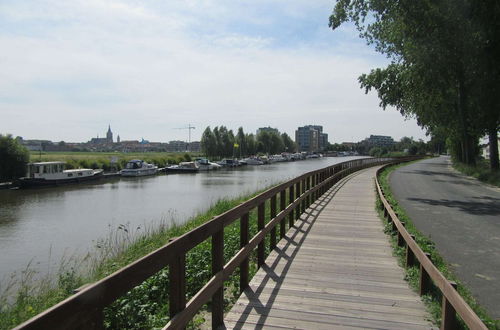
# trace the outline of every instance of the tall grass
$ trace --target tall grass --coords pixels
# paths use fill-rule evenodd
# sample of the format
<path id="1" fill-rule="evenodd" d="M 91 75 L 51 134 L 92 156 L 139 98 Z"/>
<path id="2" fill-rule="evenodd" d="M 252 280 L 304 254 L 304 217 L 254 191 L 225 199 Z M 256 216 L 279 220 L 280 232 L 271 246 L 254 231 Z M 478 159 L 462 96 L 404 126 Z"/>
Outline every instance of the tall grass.
<path id="1" fill-rule="evenodd" d="M 155 225 L 143 228 L 130 228 L 126 225 L 120 225 L 116 230 L 112 230 L 107 237 L 97 241 L 95 249 L 86 256 L 80 258 L 73 256 L 62 261 L 59 269 L 54 274 L 50 273 L 43 277 L 38 276 L 29 265 L 23 273 L 0 286 L 0 329 L 9 329 L 32 317 L 71 295 L 75 289 L 85 284 L 95 282 L 164 245 L 172 238 L 187 232 L 258 194 L 254 194 L 229 200 L 225 199 L 218 201 L 207 211 L 191 219 L 186 224 L 169 226 L 165 221 Z M 163 327 L 168 321 L 168 269 L 164 269 L 127 293 L 105 310 L 105 327 L 111 329 L 125 328 L 136 329 Z M 192 297 L 211 277 L 211 244 L 210 239 L 191 250 L 186 256 L 186 287 L 188 298 Z M 239 249 L 239 219 L 225 228 L 224 251 L 227 262 Z M 225 295 L 227 309 L 235 301 L 239 293 L 239 274 L 237 270 L 227 283 Z M 191 322 L 190 327 L 197 327 L 205 321 L 204 317 L 210 309 L 209 303 L 200 314 Z M 257 232 L 256 210 L 250 212 L 250 236 Z M 250 267 L 251 277 L 257 269 L 255 255 L 251 255 Z M 269 200 L 266 206 L 266 221 L 270 221 Z M 270 253 L 268 243 L 266 252 Z"/>
<path id="2" fill-rule="evenodd" d="M 102 169 L 107 172 L 121 170 L 127 162 L 133 159 L 141 159 L 149 163 L 162 167 L 173 164 L 177 164 L 183 161 L 190 161 L 199 155 L 195 153 L 164 153 L 158 152 L 136 153 L 119 153 L 111 152 L 107 153 L 93 152 L 42 152 L 41 154 L 37 152 L 30 152 L 30 162 L 47 161 L 65 161 L 68 169 L 75 168 L 83 168 Z M 117 158 L 117 163 L 111 163 L 112 158 Z"/>
<path id="3" fill-rule="evenodd" d="M 475 166 L 472 166 L 461 163 L 454 160 L 453 163 L 453 167 L 458 171 L 468 176 L 471 176 L 483 182 L 500 187 L 500 171 L 492 171 L 489 166 L 489 162 L 485 159 L 481 159 Z"/>

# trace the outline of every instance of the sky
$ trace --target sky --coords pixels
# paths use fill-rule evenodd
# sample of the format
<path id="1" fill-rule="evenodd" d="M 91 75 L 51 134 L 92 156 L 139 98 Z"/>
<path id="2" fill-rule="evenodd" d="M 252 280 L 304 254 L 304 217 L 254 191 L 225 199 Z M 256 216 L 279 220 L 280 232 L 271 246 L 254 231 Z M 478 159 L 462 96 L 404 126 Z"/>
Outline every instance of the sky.
<path id="1" fill-rule="evenodd" d="M 236 131 L 241 125 L 245 132 L 255 133 L 257 128 L 271 126 L 294 137 L 296 127 L 310 124 L 322 125 L 331 143 L 362 140 L 371 134 L 389 135 L 398 140 L 404 135 L 429 140 L 413 119 L 405 119 L 394 109 L 381 110 L 375 91 L 366 95 L 357 82 L 358 75 L 388 64 L 387 59 L 365 44 L 351 24 L 334 31 L 328 28 L 328 19 L 334 5 L 334 0 L 187 0 L 151 1 L 129 0 L 1 0 L 0 8 L 0 134 L 10 134 L 28 139 L 46 139 L 54 141 L 85 142 L 96 136 L 104 137 L 108 127 L 123 140 L 146 139 L 152 141 L 188 140 L 187 125 L 193 125 L 191 140 L 199 140 L 205 128 L 223 125 Z"/>

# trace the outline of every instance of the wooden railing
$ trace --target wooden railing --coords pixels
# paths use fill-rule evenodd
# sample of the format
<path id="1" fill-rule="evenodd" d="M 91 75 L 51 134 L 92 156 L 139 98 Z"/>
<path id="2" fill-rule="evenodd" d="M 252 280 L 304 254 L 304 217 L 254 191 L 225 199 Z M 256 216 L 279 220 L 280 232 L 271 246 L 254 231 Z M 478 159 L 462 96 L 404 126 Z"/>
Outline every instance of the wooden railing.
<path id="1" fill-rule="evenodd" d="M 306 173 L 296 178 L 272 188 L 220 215 L 179 237 L 153 252 L 99 281 L 86 287 L 76 294 L 20 325 L 18 329 L 73 329 L 77 328 L 98 329 L 103 328 L 103 309 L 135 287 L 164 268 L 169 267 L 169 303 L 170 321 L 164 328 L 178 329 L 185 327 L 204 304 L 211 301 L 212 327 L 216 328 L 223 324 L 223 299 L 224 283 L 239 266 L 240 274 L 240 292 L 249 286 L 249 257 L 253 250 L 257 248 L 257 263 L 259 267 L 265 262 L 265 236 L 270 234 L 270 249 L 274 248 L 278 237 L 277 226 L 280 225 L 279 238 L 284 237 L 287 219 L 289 226 L 293 226 L 295 220 L 317 199 L 343 177 L 361 169 L 372 166 L 394 162 L 394 158 L 370 158 L 349 161 Z M 186 303 L 186 253 L 207 239 L 212 239 L 212 278 Z M 240 219 L 240 250 L 224 265 L 224 228 Z M 257 224 L 258 230 L 255 236 L 249 238 L 249 213 L 257 208 Z M 270 220 L 265 224 L 265 207 L 267 201 L 270 207 Z M 279 212 L 277 203 L 279 195 Z"/>
<path id="2" fill-rule="evenodd" d="M 404 223 L 400 221 L 398 217 L 386 199 L 378 181 L 378 175 L 385 168 L 383 167 L 377 171 L 377 178 L 376 182 L 378 194 L 382 202 L 384 211 L 384 216 L 391 223 L 393 231 L 397 232 L 397 244 L 401 247 L 406 246 L 406 266 L 409 267 L 419 264 L 420 270 L 419 291 L 420 295 L 424 295 L 430 292 L 432 282 L 442 292 L 442 308 L 441 329 L 450 330 L 458 328 L 457 323 L 457 314 L 461 317 L 465 324 L 471 329 L 488 329 L 481 320 L 459 294 L 456 289 L 457 287 L 456 283 L 448 280 L 434 265 L 429 254 L 424 252 L 416 242 L 414 236 L 407 231 Z"/>

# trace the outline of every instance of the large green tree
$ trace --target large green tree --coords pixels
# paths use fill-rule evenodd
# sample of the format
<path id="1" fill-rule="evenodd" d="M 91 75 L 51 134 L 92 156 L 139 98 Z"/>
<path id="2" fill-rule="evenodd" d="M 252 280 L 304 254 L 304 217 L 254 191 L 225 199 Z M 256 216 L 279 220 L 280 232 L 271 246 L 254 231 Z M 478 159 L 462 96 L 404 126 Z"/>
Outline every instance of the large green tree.
<path id="1" fill-rule="evenodd" d="M 419 124 L 430 131 L 438 129 L 444 130 L 454 146 L 453 150 L 455 158 L 466 163 L 473 164 L 478 151 L 478 137 L 487 131 L 496 136 L 498 128 L 498 111 L 491 110 L 498 101 L 491 99 L 489 104 L 481 93 L 486 77 L 497 82 L 499 77 L 486 69 L 490 57 L 486 56 L 483 44 L 486 35 L 494 36 L 485 26 L 492 23 L 484 23 L 478 18 L 483 7 L 475 9 L 472 0 L 424 0 L 420 1 L 406 0 L 339 0 L 330 19 L 330 25 L 334 30 L 347 21 L 352 21 L 357 27 L 362 37 L 378 51 L 386 55 L 391 62 L 386 68 L 378 68 L 360 77 L 360 84 L 368 91 L 374 88 L 378 93 L 382 107 L 394 106 L 405 116 L 416 118 Z M 495 9 L 492 1 L 489 9 Z"/>
<path id="2" fill-rule="evenodd" d="M 26 171 L 26 165 L 29 160 L 29 153 L 27 149 L 23 146 L 15 139 L 10 135 L 4 135 L 0 134 L 0 181 L 4 181 L 13 179 L 21 177 L 25 175 Z"/>

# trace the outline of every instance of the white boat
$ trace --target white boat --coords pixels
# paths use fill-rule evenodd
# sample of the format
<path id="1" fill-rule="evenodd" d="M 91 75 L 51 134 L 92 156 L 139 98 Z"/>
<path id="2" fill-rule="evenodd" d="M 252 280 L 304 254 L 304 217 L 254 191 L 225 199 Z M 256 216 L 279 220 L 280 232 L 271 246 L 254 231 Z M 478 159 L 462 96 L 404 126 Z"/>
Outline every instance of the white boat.
<path id="1" fill-rule="evenodd" d="M 128 177 L 133 177 L 153 175 L 158 172 L 158 168 L 155 164 L 150 164 L 141 160 L 130 160 L 126 165 L 125 168 L 120 171 L 121 176 Z"/>
<path id="2" fill-rule="evenodd" d="M 255 157 L 250 157 L 242 160 L 244 162 L 248 165 L 263 165 L 264 163 L 263 161 Z"/>
<path id="3" fill-rule="evenodd" d="M 66 163 L 61 161 L 55 161 L 51 162 L 43 162 L 29 163 L 27 166 L 27 176 L 17 180 L 16 184 L 22 188 L 29 187 L 59 185 L 84 182 L 97 179 L 102 177 L 103 171 L 102 169 L 95 170 L 93 169 L 65 169 Z"/>
<path id="4" fill-rule="evenodd" d="M 277 154 L 278 155 L 273 155 L 269 156 L 269 161 L 272 163 L 279 162 L 283 162 L 287 160 L 281 155 Z"/>
<path id="5" fill-rule="evenodd" d="M 215 170 L 220 169 L 222 166 L 216 163 L 210 162 L 208 159 L 204 158 L 197 158 L 195 161 L 197 164 L 200 171 L 204 171 Z"/>
<path id="6" fill-rule="evenodd" d="M 178 164 L 180 165 L 173 165 L 165 168 L 165 172 L 170 173 L 195 173 L 199 171 L 199 167 L 197 163 L 195 162 L 182 162 Z"/>
<path id="7" fill-rule="evenodd" d="M 221 161 L 217 163 L 223 167 L 237 167 L 242 165 L 236 160 L 234 159 L 224 159 Z"/>

